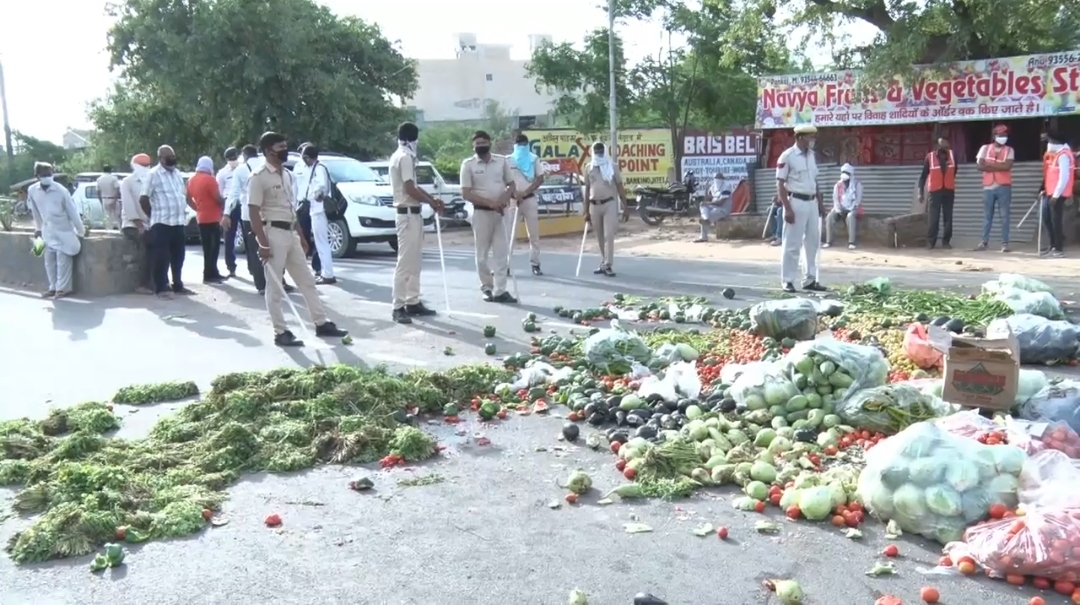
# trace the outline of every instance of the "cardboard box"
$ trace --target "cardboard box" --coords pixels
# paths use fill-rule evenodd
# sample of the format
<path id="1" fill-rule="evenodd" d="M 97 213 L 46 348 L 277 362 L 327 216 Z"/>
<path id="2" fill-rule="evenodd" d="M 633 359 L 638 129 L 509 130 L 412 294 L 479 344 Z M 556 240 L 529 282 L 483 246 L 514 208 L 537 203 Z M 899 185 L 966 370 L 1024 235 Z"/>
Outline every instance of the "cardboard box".
<path id="1" fill-rule="evenodd" d="M 1015 336 L 1010 331 L 983 339 L 958 335 L 953 336 L 951 345 L 945 355 L 944 371 L 943 400 L 968 407 L 976 407 L 994 410 L 1007 410 L 1014 405 L 1017 392 L 1020 366 L 1019 345 Z"/>

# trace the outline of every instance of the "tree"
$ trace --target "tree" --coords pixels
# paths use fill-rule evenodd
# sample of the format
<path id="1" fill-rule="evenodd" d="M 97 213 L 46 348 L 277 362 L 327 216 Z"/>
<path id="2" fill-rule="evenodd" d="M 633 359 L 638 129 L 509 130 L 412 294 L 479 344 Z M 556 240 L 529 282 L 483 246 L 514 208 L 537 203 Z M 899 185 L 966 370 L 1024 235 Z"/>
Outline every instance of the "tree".
<path id="1" fill-rule="evenodd" d="M 1042 0 L 925 0 L 921 2 L 887 2 L 883 0 L 796 0 L 785 7 L 786 15 L 774 16 L 775 0 L 753 0 L 761 13 L 769 13 L 771 26 L 790 33 L 800 26 L 832 46 L 837 67 L 861 68 L 870 82 L 888 80 L 897 75 L 911 75 L 915 65 L 938 65 L 963 60 L 1010 56 L 1073 49 L 1080 45 L 1080 8 L 1074 3 L 1049 2 Z M 866 45 L 854 45 L 842 34 L 858 23 L 870 25 L 878 32 L 873 41 Z"/>
<path id="2" fill-rule="evenodd" d="M 109 7 L 117 21 L 109 31 L 110 66 L 120 72 L 120 80 L 109 94 L 90 109 L 103 156 L 116 156 L 117 162 L 137 151 L 152 153 L 160 143 L 173 144 L 184 163 L 192 164 L 199 155 L 219 157 L 225 146 L 254 141 L 265 130 L 278 130 L 289 136 L 293 145 L 307 139 L 323 147 L 367 158 L 392 150 L 394 128 L 407 114 L 394 100 L 407 98 L 416 90 L 416 68 L 382 34 L 378 27 L 353 17 L 340 18 L 312 0 L 124 0 Z"/>
<path id="3" fill-rule="evenodd" d="M 502 111 L 497 102 L 489 101 L 484 110 L 484 118 L 476 123 L 466 123 L 460 122 L 437 124 L 421 129 L 418 145 L 418 156 L 424 160 L 431 161 L 438 171 L 449 181 L 457 182 L 461 164 L 463 160 L 473 154 L 472 138 L 477 129 L 483 130 L 492 136 L 493 141 L 503 141 L 510 136 L 513 123 L 513 116 Z"/>

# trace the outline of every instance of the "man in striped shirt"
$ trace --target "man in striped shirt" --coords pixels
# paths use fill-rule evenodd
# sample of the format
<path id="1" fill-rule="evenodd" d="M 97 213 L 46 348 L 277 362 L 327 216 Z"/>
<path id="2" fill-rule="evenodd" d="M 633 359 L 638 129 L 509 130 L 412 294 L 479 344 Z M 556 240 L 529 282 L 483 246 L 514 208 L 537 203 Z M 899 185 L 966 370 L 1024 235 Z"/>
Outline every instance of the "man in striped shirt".
<path id="1" fill-rule="evenodd" d="M 159 163 L 147 175 L 140 196 L 140 206 L 150 219 L 149 240 L 152 253 L 152 277 L 155 294 L 160 298 L 171 299 L 174 294 L 191 295 L 193 293 L 183 286 L 182 273 L 186 249 L 184 229 L 187 221 L 186 208 L 195 206 L 187 194 L 183 178 L 176 166 L 177 162 L 174 150 L 169 145 L 162 145 L 157 152 Z M 168 278 L 170 267 L 172 274 L 172 284 L 170 293 Z"/>

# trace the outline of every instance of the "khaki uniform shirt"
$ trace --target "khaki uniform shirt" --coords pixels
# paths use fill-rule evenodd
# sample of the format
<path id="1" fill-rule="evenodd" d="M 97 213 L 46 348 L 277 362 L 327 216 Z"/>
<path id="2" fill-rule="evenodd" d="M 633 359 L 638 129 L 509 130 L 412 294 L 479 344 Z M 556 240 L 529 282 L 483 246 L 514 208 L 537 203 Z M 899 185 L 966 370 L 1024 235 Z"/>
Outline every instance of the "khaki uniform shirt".
<path id="1" fill-rule="evenodd" d="M 590 201 L 602 201 L 617 198 L 618 194 L 617 184 L 621 181 L 621 176 L 617 168 L 614 171 L 611 183 L 605 180 L 599 168 L 591 168 L 586 175 L 586 181 L 589 186 Z"/>
<path id="2" fill-rule="evenodd" d="M 487 162 L 483 161 L 475 155 L 463 161 L 460 172 L 460 184 L 462 188 L 469 188 L 478 195 L 492 201 L 497 201 L 508 185 L 515 181 L 510 166 L 510 161 L 504 156 L 492 154 Z"/>
<path id="3" fill-rule="evenodd" d="M 784 181 L 788 192 L 811 196 L 816 195 L 818 170 L 814 151 L 810 148 L 805 152 L 801 151 L 797 146 L 793 146 L 783 151 L 777 160 L 776 177 L 777 181 Z"/>
<path id="4" fill-rule="evenodd" d="M 511 162 L 511 171 L 515 181 L 516 190 L 519 194 L 524 192 L 532 185 L 532 181 L 527 178 L 519 168 Z M 533 166 L 533 171 L 534 177 L 543 175 L 543 167 L 538 157 L 534 157 L 532 162 Z"/>
<path id="5" fill-rule="evenodd" d="M 416 184 L 416 177 L 415 170 L 417 161 L 416 157 L 398 148 L 390 158 L 389 167 L 389 175 L 392 186 L 395 207 L 411 207 L 420 206 L 421 202 L 410 197 L 404 190 L 404 184 L 411 180 Z"/>
<path id="6" fill-rule="evenodd" d="M 277 170 L 268 163 L 264 163 L 252 174 L 248 183 L 248 205 L 254 207 L 260 207 L 264 222 L 281 221 L 293 223 L 296 221 L 293 176 L 287 169 Z"/>

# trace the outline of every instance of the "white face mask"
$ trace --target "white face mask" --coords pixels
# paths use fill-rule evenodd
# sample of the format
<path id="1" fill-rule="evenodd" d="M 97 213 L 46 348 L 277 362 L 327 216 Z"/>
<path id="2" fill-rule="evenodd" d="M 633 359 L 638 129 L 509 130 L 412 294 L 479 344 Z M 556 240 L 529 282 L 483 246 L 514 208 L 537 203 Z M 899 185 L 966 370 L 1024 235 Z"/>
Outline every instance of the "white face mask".
<path id="1" fill-rule="evenodd" d="M 851 177 L 851 175 L 846 173 L 842 173 L 840 177 L 842 181 L 846 182 L 850 181 Z"/>
<path id="2" fill-rule="evenodd" d="M 1048 151 L 1055 153 L 1059 151 L 1063 148 L 1063 144 L 1053 143 L 1049 143 L 1047 147 Z"/>
<path id="3" fill-rule="evenodd" d="M 54 181 L 52 176 L 43 176 L 39 178 L 39 182 L 43 187 L 47 187 L 52 185 Z"/>
<path id="4" fill-rule="evenodd" d="M 235 168 L 238 165 L 239 161 L 237 160 L 229 160 L 227 165 L 231 168 Z"/>
<path id="5" fill-rule="evenodd" d="M 811 149 L 815 149 L 816 145 L 816 139 L 810 139 L 808 142 L 808 148 Z"/>
<path id="6" fill-rule="evenodd" d="M 1008 139 L 1007 137 L 995 137 L 995 142 L 999 145 L 1005 145 Z"/>

